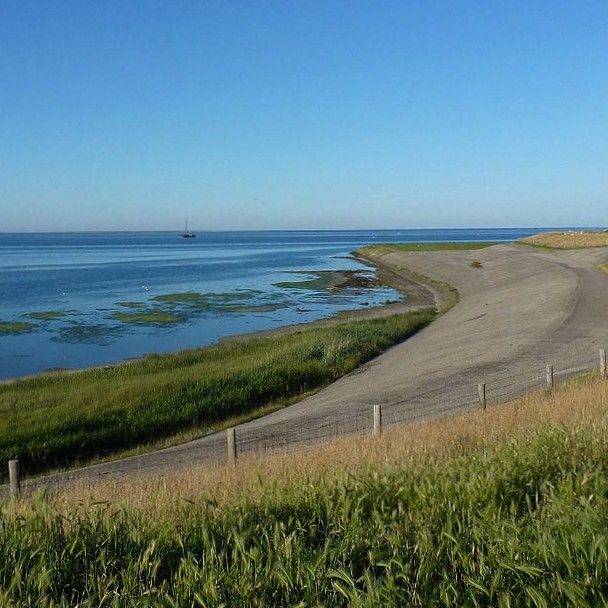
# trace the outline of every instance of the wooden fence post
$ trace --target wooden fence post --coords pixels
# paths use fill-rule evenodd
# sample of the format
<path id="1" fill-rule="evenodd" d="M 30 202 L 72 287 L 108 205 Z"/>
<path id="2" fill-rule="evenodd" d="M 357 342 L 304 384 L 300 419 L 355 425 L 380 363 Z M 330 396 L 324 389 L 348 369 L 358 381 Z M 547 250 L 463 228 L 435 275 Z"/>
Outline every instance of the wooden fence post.
<path id="1" fill-rule="evenodd" d="M 373 404 L 373 436 L 380 436 L 382 433 L 382 413 L 380 404 Z"/>
<path id="2" fill-rule="evenodd" d="M 552 391 L 554 388 L 554 369 L 552 364 L 547 364 L 546 367 L 546 378 L 547 386 L 548 390 Z"/>
<path id="3" fill-rule="evenodd" d="M 607 349 L 603 348 L 599 350 L 600 358 L 600 376 L 602 379 L 606 379 L 607 375 L 607 365 L 606 350 Z"/>
<path id="4" fill-rule="evenodd" d="M 479 402 L 480 406 L 484 411 L 486 408 L 486 387 L 485 383 L 479 383 L 478 386 L 478 390 Z"/>
<path id="5" fill-rule="evenodd" d="M 235 464 L 237 456 L 236 443 L 236 431 L 235 427 L 229 427 L 227 430 L 227 442 L 228 460 L 228 464 Z"/>
<path id="6" fill-rule="evenodd" d="M 15 459 L 9 461 L 8 466 L 9 470 L 10 492 L 11 497 L 19 497 L 21 488 L 20 479 L 19 461 Z"/>

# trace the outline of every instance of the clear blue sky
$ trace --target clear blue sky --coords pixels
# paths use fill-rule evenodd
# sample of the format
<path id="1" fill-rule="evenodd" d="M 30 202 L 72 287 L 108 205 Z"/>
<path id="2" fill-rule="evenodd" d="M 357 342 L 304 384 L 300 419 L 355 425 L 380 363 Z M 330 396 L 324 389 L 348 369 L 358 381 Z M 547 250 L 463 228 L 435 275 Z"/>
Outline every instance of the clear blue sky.
<path id="1" fill-rule="evenodd" d="M 299 229 L 519 226 L 604 226 L 608 219 L 608 0 L 513 0 L 297 0 L 255 1 L 103 0 L 1 0 L 0 5 L 0 230 L 181 229 L 186 215 L 191 229 Z"/>

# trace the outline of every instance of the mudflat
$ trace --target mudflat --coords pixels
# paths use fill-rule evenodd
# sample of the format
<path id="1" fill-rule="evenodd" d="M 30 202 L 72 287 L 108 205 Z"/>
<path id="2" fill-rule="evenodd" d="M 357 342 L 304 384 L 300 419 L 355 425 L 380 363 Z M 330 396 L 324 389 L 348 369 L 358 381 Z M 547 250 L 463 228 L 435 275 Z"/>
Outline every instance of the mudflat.
<path id="1" fill-rule="evenodd" d="M 485 383 L 489 406 L 544 384 L 545 364 L 553 364 L 557 381 L 598 364 L 598 349 L 608 347 L 608 276 L 597 268 L 608 261 L 608 248 L 559 251 L 536 249 L 515 244 L 500 244 L 477 251 L 391 252 L 379 261 L 383 271 L 412 279 L 414 272 L 451 285 L 459 291 L 459 302 L 426 329 L 328 387 L 294 405 L 237 427 L 238 455 L 322 440 L 348 432 L 368 432 L 372 424 L 372 404 L 382 404 L 384 425 L 441 416 L 477 406 L 477 383 Z M 159 472 L 166 469 L 226 459 L 226 433 L 217 433 L 177 447 L 40 479 L 51 486 L 61 481 Z M 440 307 L 445 296 L 430 283 L 417 289 L 421 307 L 433 296 Z"/>

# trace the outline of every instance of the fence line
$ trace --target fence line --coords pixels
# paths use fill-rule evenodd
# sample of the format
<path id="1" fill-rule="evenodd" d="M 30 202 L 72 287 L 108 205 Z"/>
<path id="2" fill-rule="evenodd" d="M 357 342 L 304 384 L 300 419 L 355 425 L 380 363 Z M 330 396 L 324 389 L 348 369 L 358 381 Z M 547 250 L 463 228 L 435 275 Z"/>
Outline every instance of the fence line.
<path id="1" fill-rule="evenodd" d="M 362 405 L 343 411 L 350 416 L 346 425 L 334 416 L 318 417 L 315 421 L 317 429 L 312 428 L 308 436 L 301 433 L 298 420 L 285 423 L 283 434 L 278 437 L 274 431 L 275 425 L 269 430 L 263 427 L 259 430 L 266 430 L 268 438 L 257 436 L 248 439 L 245 434 L 237 433 L 237 427 L 227 428 L 225 445 L 226 463 L 235 466 L 238 453 L 257 451 L 262 452 L 286 448 L 352 433 L 371 433 L 378 438 L 382 433 L 383 421 L 390 409 L 394 410 L 387 420 L 393 424 L 437 417 L 452 410 L 470 408 L 474 392 L 474 387 L 450 385 L 449 378 L 441 387 L 432 382 L 426 393 L 417 393 L 422 406 L 416 411 L 416 404 L 408 401 L 410 408 L 405 418 L 395 409 L 400 403 L 394 403 L 384 410 L 382 404 Z M 477 384 L 477 398 L 481 409 L 486 411 L 489 394 L 494 394 L 493 402 L 502 402 L 533 389 L 539 385 L 540 373 L 535 378 L 525 378 L 520 375 L 508 374 L 499 377 L 494 383 L 481 382 Z M 19 460 L 13 459 L 8 462 L 9 476 L 9 486 L 1 491 L 9 490 L 10 496 L 18 498 L 24 486 L 34 487 L 47 484 L 43 478 L 22 484 Z M 555 372 L 553 363 L 545 365 L 545 381 L 547 390 L 554 390 L 556 375 L 567 379 L 583 371 L 598 368 L 587 359 L 587 365 Z M 161 452 L 155 452 L 141 460 L 140 472 L 166 465 L 166 459 Z M 171 460 L 173 466 L 188 466 L 203 460 L 203 454 L 194 452 L 188 458 Z M 599 377 L 607 379 L 606 348 L 599 349 Z M 211 460 L 221 460 L 218 439 L 206 455 Z M 496 371 L 496 365 L 488 365 L 479 369 L 479 373 Z M 451 395 L 450 405 L 445 403 L 446 390 Z M 299 437 L 294 441 L 289 432 L 298 433 Z M 57 475 L 57 484 L 61 484 L 61 475 Z M 428 407 L 429 400 L 434 406 Z M 78 472 L 69 476 L 78 476 Z"/>

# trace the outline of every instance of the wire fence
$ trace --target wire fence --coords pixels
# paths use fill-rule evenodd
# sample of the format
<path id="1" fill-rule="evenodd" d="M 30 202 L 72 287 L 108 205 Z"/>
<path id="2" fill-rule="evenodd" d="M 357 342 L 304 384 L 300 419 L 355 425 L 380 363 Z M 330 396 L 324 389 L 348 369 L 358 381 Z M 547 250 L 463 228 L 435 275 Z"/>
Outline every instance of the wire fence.
<path id="1" fill-rule="evenodd" d="M 209 463 L 226 463 L 231 466 L 243 455 L 286 450 L 350 434 L 369 434 L 380 435 L 385 427 L 435 418 L 460 411 L 489 407 L 539 389 L 552 389 L 557 385 L 583 373 L 595 370 L 603 379 L 607 376 L 606 349 L 600 347 L 599 351 L 578 352 L 563 365 L 558 361 L 543 361 L 531 356 L 468 367 L 465 374 L 446 369 L 415 377 L 407 377 L 407 362 L 404 362 L 404 378 L 399 386 L 385 393 L 384 398 L 372 403 L 364 398 L 347 403 L 339 401 L 321 408 L 309 407 L 303 402 L 219 433 L 215 433 L 188 443 L 159 451 L 38 478 L 23 480 L 18 460 L 8 462 L 10 483 L 0 489 L 2 495 L 17 496 L 24 491 L 34 491 L 42 487 L 52 489 L 76 480 L 93 482 L 103 479 L 155 473 Z M 478 378 L 476 383 L 471 382 L 472 377 Z"/>

